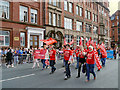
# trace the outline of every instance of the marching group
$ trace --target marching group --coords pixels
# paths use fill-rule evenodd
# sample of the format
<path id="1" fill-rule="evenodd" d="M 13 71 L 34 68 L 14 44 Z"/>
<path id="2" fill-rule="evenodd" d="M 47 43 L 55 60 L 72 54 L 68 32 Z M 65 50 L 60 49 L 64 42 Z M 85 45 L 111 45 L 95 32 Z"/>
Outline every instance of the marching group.
<path id="1" fill-rule="evenodd" d="M 76 64 L 75 68 L 78 69 L 78 73 L 76 78 L 79 78 L 80 76 L 81 69 L 82 67 L 82 72 L 86 74 L 84 75 L 88 77 L 87 78 L 86 82 L 88 82 L 90 79 L 90 73 L 92 73 L 94 77 L 94 81 L 96 78 L 96 73 L 94 72 L 94 68 L 97 63 L 95 59 L 95 50 L 96 50 L 99 60 L 98 62 L 100 62 L 101 59 L 102 67 L 105 67 L 106 55 L 103 54 L 105 53 L 102 53 L 100 48 L 96 46 L 96 48 L 94 48 L 91 44 L 89 47 L 85 48 L 82 46 L 77 46 L 76 49 L 70 48 L 70 46 L 69 44 L 63 45 L 63 47 L 59 50 L 55 49 L 55 46 L 53 45 L 49 46 L 45 44 L 44 43 L 43 47 L 39 48 L 33 48 L 29 49 L 21 48 L 17 48 L 14 50 L 11 48 L 10 48 L 3 50 L 1 48 L 0 53 L 0 63 L 3 57 L 4 59 L 5 57 L 6 63 L 7 68 L 12 67 L 19 64 L 30 63 L 33 59 L 33 67 L 31 68 L 35 68 L 35 67 L 37 63 L 38 68 L 40 67 L 39 62 L 40 61 L 41 61 L 43 65 L 42 70 L 43 70 L 49 66 L 51 67 L 50 75 L 51 74 L 53 74 L 56 70 L 55 63 L 56 65 L 56 58 L 59 53 L 59 56 L 64 57 L 63 61 L 63 65 L 65 68 L 65 69 L 64 73 L 66 74 L 64 80 L 66 80 L 70 78 L 71 77 L 71 73 L 70 66 L 76 60 L 77 63 Z M 99 72 L 101 68 L 98 68 L 98 70 Z"/>

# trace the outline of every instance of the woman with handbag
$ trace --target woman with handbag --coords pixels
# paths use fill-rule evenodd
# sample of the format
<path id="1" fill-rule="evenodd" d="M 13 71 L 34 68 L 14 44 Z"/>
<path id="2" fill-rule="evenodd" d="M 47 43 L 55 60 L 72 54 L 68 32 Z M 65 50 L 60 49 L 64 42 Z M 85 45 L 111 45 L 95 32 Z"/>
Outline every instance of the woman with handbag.
<path id="1" fill-rule="evenodd" d="M 80 77 L 80 73 L 82 64 L 85 65 L 85 61 L 86 63 L 85 58 L 85 54 L 86 54 L 84 49 L 83 46 L 80 46 L 79 57 L 79 65 L 78 72 L 78 76 L 75 78 L 79 78 Z"/>

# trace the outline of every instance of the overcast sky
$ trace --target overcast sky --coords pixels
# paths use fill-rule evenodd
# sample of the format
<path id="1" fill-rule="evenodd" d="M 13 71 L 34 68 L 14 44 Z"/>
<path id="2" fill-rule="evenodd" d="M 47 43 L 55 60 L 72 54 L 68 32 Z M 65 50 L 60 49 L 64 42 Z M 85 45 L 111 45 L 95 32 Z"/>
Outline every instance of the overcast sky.
<path id="1" fill-rule="evenodd" d="M 119 7 L 118 7 L 118 2 L 120 2 L 120 0 L 109 0 L 110 4 L 109 3 L 110 15 L 111 15 L 114 13 L 118 10 L 118 8 L 120 9 L 120 5 L 119 5 Z M 119 4 L 120 4 L 120 3 Z"/>

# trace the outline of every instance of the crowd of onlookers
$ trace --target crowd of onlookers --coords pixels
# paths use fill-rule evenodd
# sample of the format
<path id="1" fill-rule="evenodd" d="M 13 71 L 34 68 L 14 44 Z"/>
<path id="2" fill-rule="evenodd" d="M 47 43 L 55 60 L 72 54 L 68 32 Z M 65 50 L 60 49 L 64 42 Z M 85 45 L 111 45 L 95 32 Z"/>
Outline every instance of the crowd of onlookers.
<path id="1" fill-rule="evenodd" d="M 8 69 L 10 64 L 13 68 L 15 65 L 21 64 L 28 63 L 32 62 L 33 58 L 32 53 L 33 55 L 33 48 L 29 49 L 25 48 L 20 47 L 22 48 L 17 48 L 13 49 L 10 47 L 11 48 L 6 48 L 2 49 L 1 47 L 0 52 L 0 63 L 1 61 L 0 66 L 2 62 L 3 63 L 7 63 L 6 64 L 7 67 Z"/>

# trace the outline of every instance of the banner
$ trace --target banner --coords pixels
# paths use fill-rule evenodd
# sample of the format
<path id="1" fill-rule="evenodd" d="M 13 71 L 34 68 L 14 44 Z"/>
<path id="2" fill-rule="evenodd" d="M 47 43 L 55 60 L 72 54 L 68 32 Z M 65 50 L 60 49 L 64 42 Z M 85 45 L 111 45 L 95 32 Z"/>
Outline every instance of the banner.
<path id="1" fill-rule="evenodd" d="M 113 54 L 113 50 L 107 50 L 107 58 L 109 58 L 113 59 L 114 58 Z"/>
<path id="2" fill-rule="evenodd" d="M 107 57 L 107 53 L 104 45 L 103 43 L 99 46 L 100 48 L 100 49 L 102 56 Z"/>
<path id="3" fill-rule="evenodd" d="M 50 45 L 54 43 L 58 43 L 57 42 L 55 39 L 51 38 L 50 38 L 46 40 L 39 40 L 42 41 L 48 45 Z"/>
<path id="4" fill-rule="evenodd" d="M 71 45 L 74 43 L 74 39 L 72 39 L 72 41 L 68 44 Z"/>
<path id="5" fill-rule="evenodd" d="M 68 44 L 67 43 L 64 37 L 64 45 Z"/>
<path id="6" fill-rule="evenodd" d="M 82 43 L 82 37 L 80 37 L 80 46 L 84 45 Z"/>
<path id="7" fill-rule="evenodd" d="M 97 68 L 100 70 L 102 67 L 100 64 L 100 61 L 97 50 L 95 48 L 94 52 L 95 56 L 95 60 Z"/>
<path id="8" fill-rule="evenodd" d="M 86 44 L 88 48 L 89 47 L 91 42 L 91 36 L 89 40 Z"/>
<path id="9" fill-rule="evenodd" d="M 45 55 L 47 50 L 41 49 L 40 52 L 39 57 L 40 55 L 40 59 L 45 59 Z"/>
<path id="10" fill-rule="evenodd" d="M 33 54 L 34 55 L 34 59 L 40 59 L 40 50 L 35 50 Z"/>

